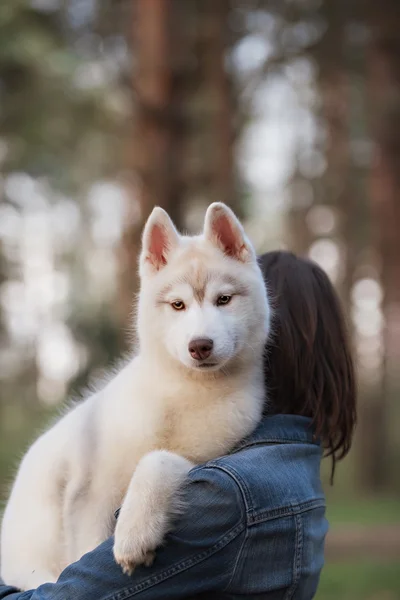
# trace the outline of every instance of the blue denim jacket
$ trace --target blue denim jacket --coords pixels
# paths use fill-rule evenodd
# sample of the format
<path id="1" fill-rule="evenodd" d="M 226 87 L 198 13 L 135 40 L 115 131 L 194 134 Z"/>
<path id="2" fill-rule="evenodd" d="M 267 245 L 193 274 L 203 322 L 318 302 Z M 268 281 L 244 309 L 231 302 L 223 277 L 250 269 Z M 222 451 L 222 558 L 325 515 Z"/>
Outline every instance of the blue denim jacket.
<path id="1" fill-rule="evenodd" d="M 320 479 L 321 447 L 314 439 L 309 419 L 290 415 L 278 415 L 265 418 L 252 436 L 240 444 L 233 453 L 193 469 L 189 475 L 189 483 L 186 489 L 187 509 L 179 519 L 165 546 L 159 549 L 153 567 L 139 567 L 129 578 L 112 559 L 112 538 L 64 570 L 56 584 L 46 584 L 37 589 L 22 593 L 9 587 L 0 585 L 0 600 L 127 600 L 131 598 L 162 600 L 196 597 L 238 599 L 248 595 L 254 600 L 308 600 L 314 597 L 323 563 L 324 538 L 326 533 L 325 501 Z"/>

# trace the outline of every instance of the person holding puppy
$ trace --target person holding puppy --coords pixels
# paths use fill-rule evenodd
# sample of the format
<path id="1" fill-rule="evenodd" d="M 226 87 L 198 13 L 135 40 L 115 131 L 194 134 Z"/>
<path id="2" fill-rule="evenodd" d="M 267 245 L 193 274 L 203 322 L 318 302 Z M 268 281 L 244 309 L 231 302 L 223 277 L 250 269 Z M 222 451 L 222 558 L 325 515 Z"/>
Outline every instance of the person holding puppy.
<path id="1" fill-rule="evenodd" d="M 265 401 L 264 416 L 259 426 L 229 454 L 192 469 L 182 494 L 184 509 L 150 567 L 140 566 L 128 577 L 114 560 L 112 538 L 65 569 L 56 584 L 45 584 L 36 589 L 21 593 L 13 587 L 0 586 L 0 600 L 93 600 L 125 600 L 132 597 L 145 599 L 200 598 L 253 598 L 310 600 L 316 592 L 324 558 L 324 541 L 328 526 L 325 516 L 325 499 L 320 478 L 320 462 L 324 451 L 332 460 L 332 481 L 337 460 L 343 458 L 350 449 L 356 417 L 356 388 L 354 370 L 344 319 L 336 294 L 326 274 L 315 264 L 285 252 L 273 252 L 262 255 L 260 262 L 274 307 L 273 334 L 266 345 L 265 372 L 268 394 Z"/>

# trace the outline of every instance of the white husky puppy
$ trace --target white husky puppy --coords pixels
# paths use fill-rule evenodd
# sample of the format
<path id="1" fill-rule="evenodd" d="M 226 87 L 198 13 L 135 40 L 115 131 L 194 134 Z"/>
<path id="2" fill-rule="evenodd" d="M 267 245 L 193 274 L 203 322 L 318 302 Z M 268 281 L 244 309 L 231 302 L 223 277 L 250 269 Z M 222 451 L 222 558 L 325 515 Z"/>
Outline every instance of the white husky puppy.
<path id="1" fill-rule="evenodd" d="M 6 583 L 25 589 L 33 588 L 44 582 L 55 581 L 63 568 L 103 541 L 115 531 L 114 557 L 128 574 L 138 564 L 151 562 L 154 551 L 163 541 L 179 498 L 178 489 L 192 466 L 229 452 L 238 441 L 252 431 L 260 420 L 264 398 L 262 362 L 264 346 L 268 332 L 270 311 L 263 279 L 254 251 L 235 215 L 224 204 L 214 203 L 207 210 L 203 234 L 195 237 L 180 236 L 165 211 L 155 207 L 145 226 L 140 261 L 141 288 L 137 313 L 138 353 L 100 390 L 70 411 L 32 445 L 22 462 L 5 511 L 1 535 L 1 574 Z M 114 512 L 120 505 L 122 510 L 116 523 Z"/>

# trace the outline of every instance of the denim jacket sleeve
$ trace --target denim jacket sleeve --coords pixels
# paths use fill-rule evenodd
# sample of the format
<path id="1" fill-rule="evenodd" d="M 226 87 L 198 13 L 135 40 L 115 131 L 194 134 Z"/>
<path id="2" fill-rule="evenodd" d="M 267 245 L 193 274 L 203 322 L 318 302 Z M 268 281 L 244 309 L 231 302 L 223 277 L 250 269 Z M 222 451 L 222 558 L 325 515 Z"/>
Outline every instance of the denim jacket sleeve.
<path id="1" fill-rule="evenodd" d="M 0 600 L 93 600 L 126 600 L 132 597 L 166 600 L 174 598 L 186 598 L 195 594 L 228 590 L 230 582 L 234 577 L 235 568 L 245 536 L 246 524 L 245 506 L 240 487 L 232 476 L 217 467 L 202 466 L 192 470 L 186 496 L 187 510 L 180 518 L 175 529 L 168 537 L 168 544 L 158 550 L 155 561 L 151 567 L 139 567 L 130 577 L 123 574 L 113 558 L 112 549 L 113 542 L 112 538 L 65 569 L 56 584 L 45 584 L 34 590 L 20 592 L 12 588 L 0 585 Z"/>

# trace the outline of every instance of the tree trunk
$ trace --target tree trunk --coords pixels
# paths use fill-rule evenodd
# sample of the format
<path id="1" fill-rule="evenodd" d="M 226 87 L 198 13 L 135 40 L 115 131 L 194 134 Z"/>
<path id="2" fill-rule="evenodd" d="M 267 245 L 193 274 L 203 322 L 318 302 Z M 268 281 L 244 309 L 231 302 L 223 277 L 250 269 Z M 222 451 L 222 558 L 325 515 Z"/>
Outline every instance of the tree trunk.
<path id="1" fill-rule="evenodd" d="M 371 39 L 369 59 L 370 75 L 370 93 L 373 133 L 375 145 L 371 176 L 371 196 L 375 246 L 380 257 L 381 273 L 381 282 L 384 292 L 383 308 L 384 314 L 384 329 L 383 336 L 384 350 L 381 394 L 368 406 L 368 419 L 370 426 L 369 442 L 364 459 L 370 466 L 366 474 L 368 478 L 363 482 L 370 488 L 377 489 L 386 487 L 390 483 L 390 419 L 389 415 L 391 401 L 400 391 L 398 368 L 400 361 L 400 237 L 399 233 L 400 217 L 400 17 L 400 6 L 396 0 L 383 0 L 383 2 L 370 4 L 369 20 L 371 29 Z"/>
<path id="2" fill-rule="evenodd" d="M 327 167 L 324 177 L 325 202 L 338 212 L 337 236 L 342 246 L 342 265 L 341 278 L 338 288 L 350 325 L 350 295 L 357 258 L 357 249 L 354 242 L 355 232 L 356 197 L 350 185 L 353 173 L 350 151 L 350 75 L 348 70 L 345 31 L 347 19 L 347 12 L 346 0 L 340 0 L 335 3 L 325 2 L 325 16 L 328 27 L 319 49 L 320 76 L 319 80 L 322 102 L 322 112 L 327 133 L 326 154 Z"/>
<path id="3" fill-rule="evenodd" d="M 206 73 L 213 103 L 213 118 L 210 124 L 211 143 L 215 149 L 216 159 L 213 169 L 214 173 L 216 200 L 223 202 L 234 207 L 235 202 L 234 193 L 234 187 L 233 120 L 233 100 L 231 80 L 227 68 L 227 64 L 229 44 L 229 30 L 228 26 L 230 5 L 229 0 L 220 0 L 216 2 L 208 0 L 207 7 L 207 33 L 210 39 L 207 45 L 206 68 Z"/>
<path id="4" fill-rule="evenodd" d="M 134 67 L 132 85 L 135 97 L 135 120 L 131 150 L 131 164 L 135 177 L 135 183 L 129 208 L 120 253 L 120 291 L 119 298 L 121 322 L 125 326 L 129 324 L 134 293 L 137 289 L 136 269 L 138 253 L 140 249 L 140 236 L 142 228 L 153 207 L 157 205 L 166 209 L 179 228 L 180 206 L 180 191 L 178 183 L 178 163 L 177 138 L 174 101 L 174 88 L 171 29 L 172 0 L 136 0 L 134 6 L 136 10 L 133 16 L 133 37 Z"/>
<path id="5" fill-rule="evenodd" d="M 133 295 L 137 287 L 135 272 L 141 229 L 153 206 L 160 205 L 168 211 L 178 228 L 183 224 L 183 200 L 204 198 L 209 202 L 219 200 L 237 208 L 234 179 L 233 128 L 234 109 L 231 77 L 226 63 L 230 48 L 229 15 L 231 4 L 229 0 L 204 0 L 200 2 L 175 0 L 136 0 L 134 19 L 134 65 L 133 84 L 136 114 L 133 141 L 130 151 L 130 163 L 136 176 L 135 186 L 124 236 L 121 247 L 120 312 L 123 325 L 129 323 Z M 136 218 L 140 206 L 140 218 Z"/>

